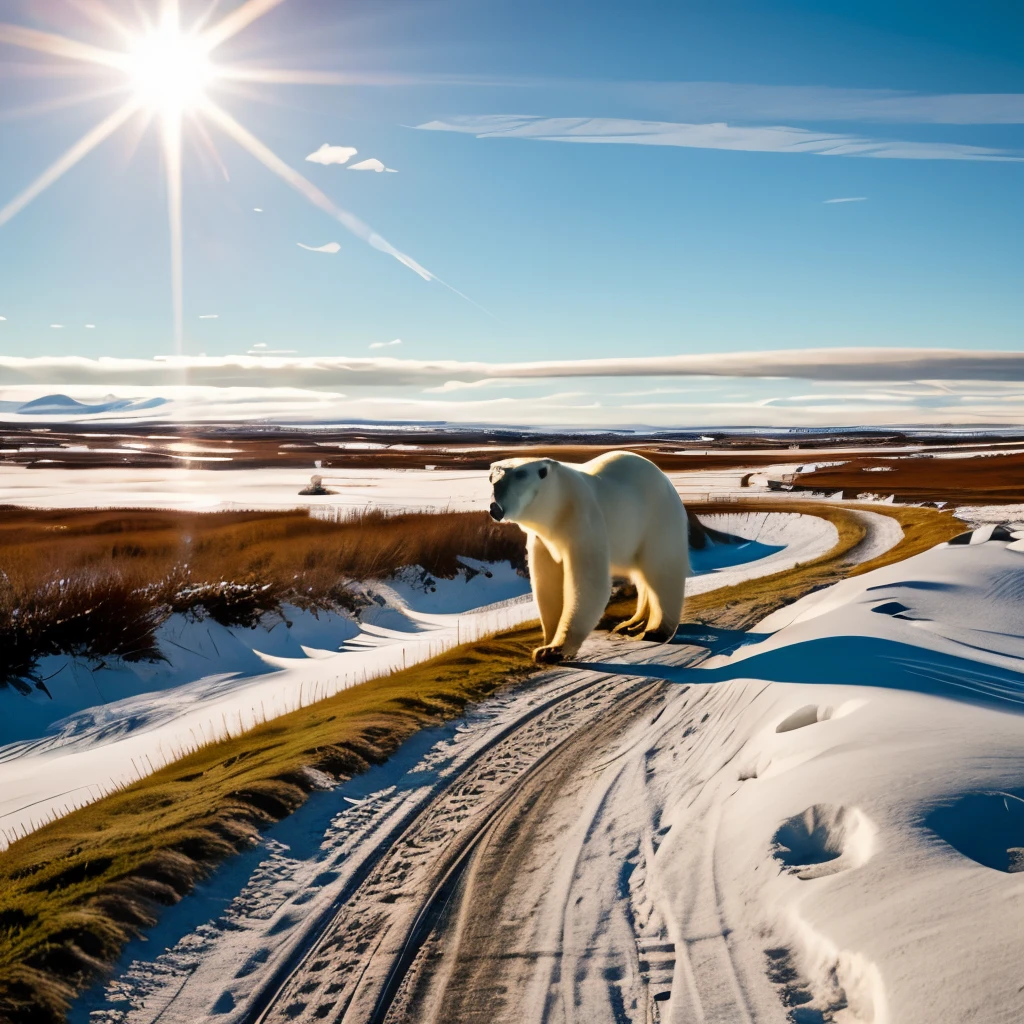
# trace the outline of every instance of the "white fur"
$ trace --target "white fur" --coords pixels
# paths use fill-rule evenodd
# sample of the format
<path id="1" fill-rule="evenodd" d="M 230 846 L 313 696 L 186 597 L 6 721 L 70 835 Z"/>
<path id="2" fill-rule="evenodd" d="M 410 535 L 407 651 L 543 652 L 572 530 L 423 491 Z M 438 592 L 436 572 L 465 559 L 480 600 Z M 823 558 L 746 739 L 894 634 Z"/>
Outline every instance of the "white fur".
<path id="1" fill-rule="evenodd" d="M 632 633 L 671 638 L 680 622 L 686 578 L 689 574 L 688 529 L 685 509 L 671 482 L 651 461 L 632 453 L 617 450 L 576 466 L 551 459 L 512 459 L 492 464 L 490 478 L 495 490 L 491 514 L 518 525 L 526 531 L 532 586 L 541 616 L 545 645 L 533 653 L 538 661 L 553 661 L 572 656 L 599 621 L 609 600 L 612 574 L 630 577 L 638 588 L 638 605 L 635 617 L 620 627 Z"/>

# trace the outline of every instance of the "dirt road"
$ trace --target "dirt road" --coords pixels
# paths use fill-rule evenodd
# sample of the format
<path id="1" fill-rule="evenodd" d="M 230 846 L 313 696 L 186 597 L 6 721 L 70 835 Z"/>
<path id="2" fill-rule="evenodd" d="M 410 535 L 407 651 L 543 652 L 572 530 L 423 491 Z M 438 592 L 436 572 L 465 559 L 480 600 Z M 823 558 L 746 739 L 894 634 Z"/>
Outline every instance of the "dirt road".
<path id="1" fill-rule="evenodd" d="M 762 949 L 749 950 L 765 1001 L 777 1011 L 768 1017 L 755 1011 L 714 886 L 714 816 L 698 812 L 720 796 L 695 769 L 736 755 L 729 739 L 740 701 L 752 696 L 741 686 L 695 689 L 649 677 L 575 669 L 552 673 L 533 683 L 534 698 L 466 756 L 445 784 L 394 819 L 388 839 L 347 858 L 348 883 L 307 928 L 288 957 L 227 1014 L 238 1021 L 422 1022 L 723 1021 L 785 1020 L 785 1015 Z M 654 858 L 669 827 L 660 820 L 667 779 L 673 787 L 684 779 L 693 788 L 694 814 L 686 854 L 694 874 L 687 921 L 677 921 L 660 904 Z M 592 641 L 588 657 L 621 663 L 646 656 L 639 644 Z M 663 650 L 657 664 L 684 667 L 703 659 L 705 652 L 689 646 Z M 161 1021 L 193 1019 L 184 1002 L 160 1015 Z"/>

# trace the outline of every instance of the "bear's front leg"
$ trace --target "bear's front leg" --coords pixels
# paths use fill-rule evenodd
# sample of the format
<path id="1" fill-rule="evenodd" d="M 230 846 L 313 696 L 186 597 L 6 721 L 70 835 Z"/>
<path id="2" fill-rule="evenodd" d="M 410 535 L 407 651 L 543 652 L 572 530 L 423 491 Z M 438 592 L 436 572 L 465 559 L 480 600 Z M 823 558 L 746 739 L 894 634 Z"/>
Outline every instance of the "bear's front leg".
<path id="1" fill-rule="evenodd" d="M 534 659 L 541 663 L 554 663 L 575 656 L 584 641 L 598 624 L 607 604 L 611 588 L 610 563 L 606 539 L 584 536 L 582 544 L 574 545 L 563 558 L 564 584 L 562 613 L 555 634 L 550 643 L 534 651 Z"/>
<path id="2" fill-rule="evenodd" d="M 539 611 L 545 644 L 551 644 L 562 614 L 564 582 L 562 565 L 555 561 L 543 540 L 535 534 L 529 533 L 527 545 L 528 561 L 532 589 Z"/>
<path id="3" fill-rule="evenodd" d="M 536 648 L 532 653 L 534 661 L 539 664 L 557 664 L 564 660 L 565 656 L 562 647 L 552 644 Z"/>

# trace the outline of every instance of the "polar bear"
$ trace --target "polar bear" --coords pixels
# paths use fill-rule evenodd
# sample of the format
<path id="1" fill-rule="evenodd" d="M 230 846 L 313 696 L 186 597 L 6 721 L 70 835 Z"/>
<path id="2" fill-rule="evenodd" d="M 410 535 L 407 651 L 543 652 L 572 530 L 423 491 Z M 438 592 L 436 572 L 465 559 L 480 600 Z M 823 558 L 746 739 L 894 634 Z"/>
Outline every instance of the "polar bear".
<path id="1" fill-rule="evenodd" d="M 533 652 L 536 662 L 550 663 L 574 656 L 601 618 L 610 595 L 612 574 L 627 576 L 638 586 L 637 614 L 617 628 L 651 639 L 668 640 L 680 623 L 686 578 L 689 574 L 688 523 L 683 503 L 671 482 L 650 460 L 626 451 L 612 451 L 583 464 L 573 465 L 546 458 L 504 460 L 493 464 L 489 476 L 494 490 L 489 514 L 496 520 L 517 523 L 526 533 L 532 589 L 539 608 L 545 644 Z"/>

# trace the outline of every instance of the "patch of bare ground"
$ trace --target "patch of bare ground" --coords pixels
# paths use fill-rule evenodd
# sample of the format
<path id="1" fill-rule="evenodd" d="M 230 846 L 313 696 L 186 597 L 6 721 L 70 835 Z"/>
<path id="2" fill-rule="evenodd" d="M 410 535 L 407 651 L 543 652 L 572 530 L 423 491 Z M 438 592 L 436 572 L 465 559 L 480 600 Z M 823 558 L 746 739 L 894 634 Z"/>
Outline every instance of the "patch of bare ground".
<path id="1" fill-rule="evenodd" d="M 645 455 L 666 471 L 711 470 L 763 466 L 782 462 L 803 463 L 820 459 L 884 456 L 887 450 L 917 448 L 927 453 L 956 451 L 959 443 L 954 437 L 906 435 L 896 431 L 832 431 L 770 434 L 729 432 L 706 436 L 699 432 L 671 431 L 568 435 L 497 428 L 483 430 L 419 427 L 413 429 L 377 428 L 254 428 L 238 425 L 179 425 L 29 426 L 11 424 L 0 426 L 0 462 L 32 468 L 200 468 L 213 472 L 244 468 L 300 468 L 311 472 L 316 461 L 323 470 L 368 469 L 422 469 L 426 464 L 442 469 L 486 469 L 493 461 L 516 456 L 550 457 L 582 462 L 608 451 L 626 449 Z M 1020 438 L 1009 435 L 972 442 L 975 450 L 989 452 L 1020 445 Z"/>
<path id="2" fill-rule="evenodd" d="M 855 498 L 864 493 L 894 494 L 898 502 L 942 501 L 954 504 L 991 504 L 1020 502 L 1024 489 L 1024 454 L 994 452 L 972 453 L 962 451 L 955 457 L 936 457 L 935 453 L 921 452 L 912 456 L 886 457 L 875 456 L 853 458 L 840 465 L 828 466 L 798 476 L 795 488 L 829 492 L 841 490 L 846 498 Z"/>

